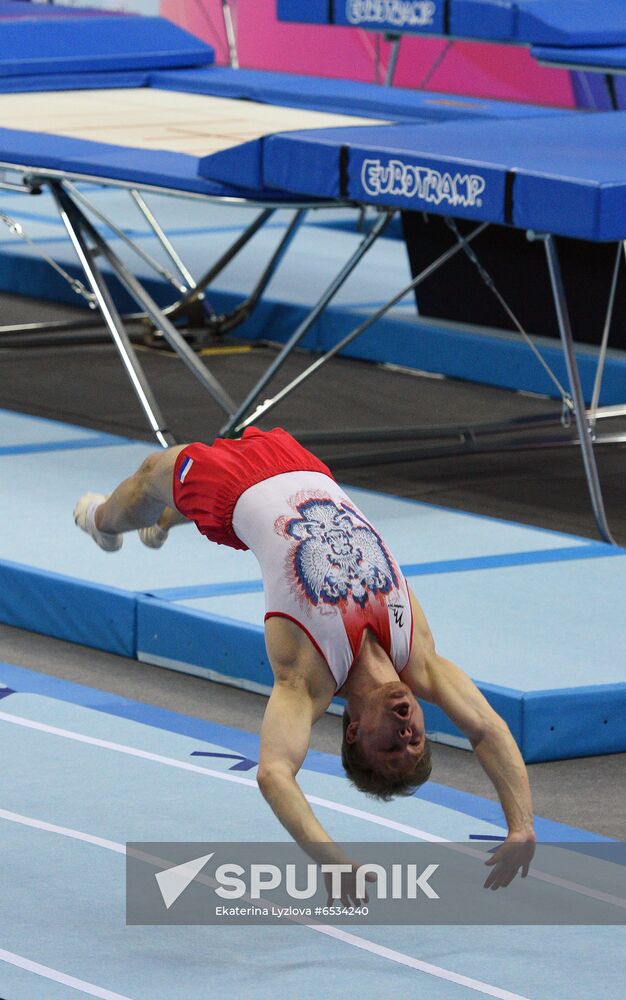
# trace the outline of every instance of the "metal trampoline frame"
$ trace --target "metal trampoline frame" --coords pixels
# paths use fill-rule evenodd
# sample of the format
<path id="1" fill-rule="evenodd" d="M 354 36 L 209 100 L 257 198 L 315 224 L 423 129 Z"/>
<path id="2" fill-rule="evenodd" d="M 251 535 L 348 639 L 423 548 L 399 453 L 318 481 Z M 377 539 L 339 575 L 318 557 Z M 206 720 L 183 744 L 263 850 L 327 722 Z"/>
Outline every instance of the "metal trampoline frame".
<path id="1" fill-rule="evenodd" d="M 24 183 L 0 182 L 0 188 L 32 194 L 46 188 L 50 191 L 82 269 L 87 286 L 101 317 L 93 325 L 105 325 L 124 363 L 129 378 L 156 439 L 165 447 L 175 443 L 133 346 L 126 326 L 135 321 L 151 322 L 221 410 L 226 418 L 219 434 L 238 437 L 246 427 L 258 421 L 369 328 L 403 298 L 458 253 L 465 250 L 490 223 L 480 223 L 409 282 L 400 292 L 307 366 L 305 370 L 273 396 L 258 404 L 261 395 L 386 229 L 396 210 L 379 210 L 370 229 L 245 398 L 237 405 L 194 351 L 174 323 L 189 307 L 198 307 L 207 288 L 279 208 L 290 208 L 295 213 L 253 292 L 228 317 L 220 317 L 214 328 L 226 333 L 252 312 L 288 249 L 307 211 L 314 209 L 360 207 L 344 201 L 270 202 L 189 194 L 151 185 L 138 185 L 91 176 L 0 162 L 0 171 L 21 175 Z M 598 433 L 597 425 L 600 420 L 626 416 L 626 406 L 598 407 L 606 345 L 613 315 L 619 261 L 626 245 L 619 243 L 592 408 L 586 409 L 556 244 L 552 234 L 533 235 L 543 241 L 569 386 L 564 408 L 558 413 L 503 422 L 429 427 L 377 428 L 356 431 L 310 432 L 298 435 L 304 443 L 412 442 L 404 447 L 354 452 L 340 457 L 341 466 L 413 460 L 440 456 L 569 445 L 580 448 L 592 508 L 599 533 L 606 542 L 613 544 L 596 463 L 595 445 L 626 443 L 626 433 Z M 199 281 L 195 282 L 143 198 L 144 191 L 258 208 L 261 213 Z M 160 271 L 179 295 L 174 304 L 161 309 L 90 220 L 86 212 L 94 213 L 146 259 L 147 255 L 76 188 L 77 181 L 127 189 L 167 253 L 179 277 L 159 266 Z M 141 310 L 123 317 L 117 309 L 99 263 L 103 259 Z M 3 328 L 0 333 L 54 329 L 73 325 L 56 323 Z M 521 432 L 534 432 L 557 426 L 561 428 L 557 437 L 520 437 Z"/>

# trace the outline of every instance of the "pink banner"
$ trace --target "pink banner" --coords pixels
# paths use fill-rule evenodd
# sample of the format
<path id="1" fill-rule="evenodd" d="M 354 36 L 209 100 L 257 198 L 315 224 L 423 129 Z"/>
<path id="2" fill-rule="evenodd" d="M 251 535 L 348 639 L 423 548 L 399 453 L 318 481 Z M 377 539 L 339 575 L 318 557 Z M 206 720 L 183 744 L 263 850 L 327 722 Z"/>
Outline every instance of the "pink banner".
<path id="1" fill-rule="evenodd" d="M 525 48 L 477 43 L 404 37 L 394 81 L 397 86 L 541 104 L 574 107 L 574 98 L 569 72 L 540 67 Z M 282 23 L 276 20 L 276 0 L 238 0 L 232 4 L 236 17 L 240 63 L 245 67 L 376 82 L 377 47 L 382 75 L 386 69 L 391 47 L 376 35 L 359 29 Z M 215 46 L 219 63 L 228 63 L 221 0 L 162 0 L 161 9 L 164 15 Z"/>

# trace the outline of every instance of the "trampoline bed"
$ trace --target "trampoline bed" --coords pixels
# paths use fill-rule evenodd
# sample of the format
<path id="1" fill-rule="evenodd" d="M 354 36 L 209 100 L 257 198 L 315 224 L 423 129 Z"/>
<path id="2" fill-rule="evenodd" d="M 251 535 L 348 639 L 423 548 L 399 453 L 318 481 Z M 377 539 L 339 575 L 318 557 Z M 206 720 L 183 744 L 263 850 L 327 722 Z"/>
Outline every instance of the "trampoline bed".
<path id="1" fill-rule="evenodd" d="M 370 118 L 283 107 L 215 96 L 162 90 L 154 88 L 117 88 L 3 95 L 1 99 L 3 127 L 40 134 L 68 137 L 134 149 L 165 151 L 204 157 L 260 138 L 267 134 L 304 128 L 311 129 L 372 123 Z M 236 188 L 238 179 L 235 173 L 226 183 Z"/>

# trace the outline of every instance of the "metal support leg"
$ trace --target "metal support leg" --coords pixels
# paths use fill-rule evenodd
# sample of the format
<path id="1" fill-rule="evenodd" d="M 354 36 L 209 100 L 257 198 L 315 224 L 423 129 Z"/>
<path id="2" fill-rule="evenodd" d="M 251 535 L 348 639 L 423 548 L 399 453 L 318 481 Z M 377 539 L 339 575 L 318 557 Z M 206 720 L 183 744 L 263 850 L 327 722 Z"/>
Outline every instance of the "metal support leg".
<path id="1" fill-rule="evenodd" d="M 283 259 L 306 216 L 306 209 L 299 209 L 294 215 L 271 258 L 254 288 L 248 297 L 229 313 L 225 315 L 212 317 L 208 324 L 209 333 L 213 332 L 222 335 L 227 333 L 244 321 L 252 313 Z"/>
<path id="2" fill-rule="evenodd" d="M 91 241 L 98 252 L 107 259 L 114 272 L 129 293 L 145 311 L 157 328 L 161 330 L 166 340 L 215 401 L 226 413 L 231 414 L 235 407 L 234 402 L 189 346 L 178 330 L 174 327 L 140 283 L 117 257 L 110 247 L 71 199 L 60 182 L 52 181 L 50 187 L 67 227 L 80 234 L 85 244 L 85 237 Z M 94 251 L 90 252 L 92 271 Z"/>
<path id="3" fill-rule="evenodd" d="M 620 242 L 617 246 L 617 251 L 610 291 L 603 333 L 600 345 L 597 368 L 589 414 L 591 427 L 595 430 L 604 374 L 611 326 L 613 319 L 622 253 L 626 254 L 626 243 Z"/>
<path id="4" fill-rule="evenodd" d="M 169 316 L 175 316 L 184 312 L 186 308 L 203 298 L 204 292 L 219 275 L 275 213 L 275 209 L 264 209 L 250 225 L 233 243 L 224 253 L 199 280 L 191 290 L 176 303 L 164 310 L 165 314 Z"/>
<path id="5" fill-rule="evenodd" d="M 224 436 L 233 436 L 252 420 L 243 420 L 264 389 L 308 332 L 369 250 L 382 234 L 395 212 L 384 212 L 379 216 L 370 232 L 362 241 L 358 248 L 328 287 L 305 319 L 289 339 L 273 362 L 220 432 Z"/>
<path id="6" fill-rule="evenodd" d="M 168 256 L 179 272 L 185 284 L 186 288 L 195 289 L 196 283 L 193 277 L 153 213 L 138 190 L 132 189 L 130 193 L 133 200 L 144 218 L 157 237 Z"/>
<path id="7" fill-rule="evenodd" d="M 73 218 L 61 202 L 55 186 L 51 185 L 53 195 L 57 203 L 61 217 L 83 269 L 85 276 L 95 295 L 101 313 L 121 357 L 134 390 L 159 443 L 165 448 L 176 443 L 173 436 L 166 426 L 165 421 L 113 301 L 108 288 L 95 263 L 95 252 L 89 245 L 79 220 Z"/>
<path id="8" fill-rule="evenodd" d="M 128 234 L 103 212 L 72 183 L 66 180 L 65 187 L 75 201 L 79 203 L 95 216 L 117 235 L 119 239 L 123 242 L 158 274 L 170 284 L 181 294 L 186 293 L 188 289 L 166 268 L 142 247 L 127 235 Z"/>
<path id="9" fill-rule="evenodd" d="M 545 240 L 546 253 L 555 306 L 574 407 L 574 413 L 591 502 L 598 530 L 605 541 L 615 545 L 607 520 L 594 450 L 592 432 L 587 417 L 585 404 L 575 352 L 570 319 L 556 246 L 553 238 L 550 234 Z"/>
<path id="10" fill-rule="evenodd" d="M 227 314 L 213 315 L 204 321 L 203 325 L 208 335 L 221 336 L 229 332 L 247 319 L 254 310 L 285 255 L 307 214 L 307 209 L 299 209 L 295 213 L 279 243 L 251 293 L 238 305 Z M 248 228 L 201 280 L 194 291 L 169 308 L 164 310 L 165 315 L 173 317 L 184 314 L 187 308 L 203 297 L 203 290 L 240 251 L 274 212 L 268 209 Z"/>
<path id="11" fill-rule="evenodd" d="M 613 74 L 607 73 L 604 76 L 608 94 L 612 110 L 619 111 L 619 100 L 617 92 L 615 77 Z"/>
<path id="12" fill-rule="evenodd" d="M 393 85 L 400 49 L 402 39 L 402 35 L 390 34 L 385 34 L 385 40 L 394 43 L 388 64 L 384 83 L 386 87 L 392 87 Z"/>
<path id="13" fill-rule="evenodd" d="M 198 357 L 180 333 L 169 320 L 136 278 L 117 257 L 109 246 L 95 229 L 63 192 L 60 196 L 70 210 L 79 214 L 82 225 L 100 252 L 108 261 L 120 281 L 129 293 L 145 311 L 156 327 L 162 332 L 165 339 L 214 400 L 227 414 L 232 414 L 236 404 Z"/>
<path id="14" fill-rule="evenodd" d="M 229 52 L 230 67 L 234 69 L 239 69 L 239 64 L 237 42 L 232 10 L 229 0 L 222 0 L 222 7 L 224 24 Z"/>

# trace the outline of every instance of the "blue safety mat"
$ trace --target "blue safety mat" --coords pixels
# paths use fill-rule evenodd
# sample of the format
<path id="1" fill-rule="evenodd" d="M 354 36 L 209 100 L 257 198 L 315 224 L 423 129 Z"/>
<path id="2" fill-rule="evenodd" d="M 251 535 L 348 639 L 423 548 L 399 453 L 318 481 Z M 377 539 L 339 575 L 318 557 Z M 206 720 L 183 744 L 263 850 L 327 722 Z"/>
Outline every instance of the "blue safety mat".
<path id="1" fill-rule="evenodd" d="M 540 43 L 556 45 L 606 45 L 626 42 L 626 10 L 621 0 L 604 0 L 599 4 L 593 0 L 464 0 L 409 0 L 387 3 L 376 0 L 277 0 L 278 15 L 280 20 L 306 23 L 331 24 L 363 28 L 383 32 L 446 35 L 462 38 L 521 43 Z"/>
<path id="2" fill-rule="evenodd" d="M 7 77 L 69 73 L 160 69 L 201 66 L 213 62 L 214 49 L 164 18 L 148 17 L 105 16 L 100 18 L 53 18 L 42 22 L 30 18 L 1 22 L 0 77 Z"/>
<path id="3" fill-rule="evenodd" d="M 211 181 L 198 174 L 198 158 L 187 154 L 167 151 L 136 148 L 48 134 L 0 128 L 0 161 L 30 167 L 39 167 L 71 175 L 119 181 L 170 189 L 179 192 L 197 193 L 216 198 L 239 197 L 255 200 L 290 201 L 292 196 L 280 191 L 267 192 L 260 185 L 251 190 L 242 185 Z"/>
<path id="4" fill-rule="evenodd" d="M 626 136 L 626 113 L 588 115 L 564 115 L 545 120 L 443 123 L 435 125 L 370 126 L 302 131 L 272 136 L 263 141 L 259 156 L 262 183 L 293 194 L 348 198 L 364 203 L 509 224 L 524 228 L 593 240 L 619 240 L 626 235 L 626 164 L 623 153 Z M 215 180 L 223 180 L 232 167 L 233 150 L 204 159 L 200 173 Z"/>

